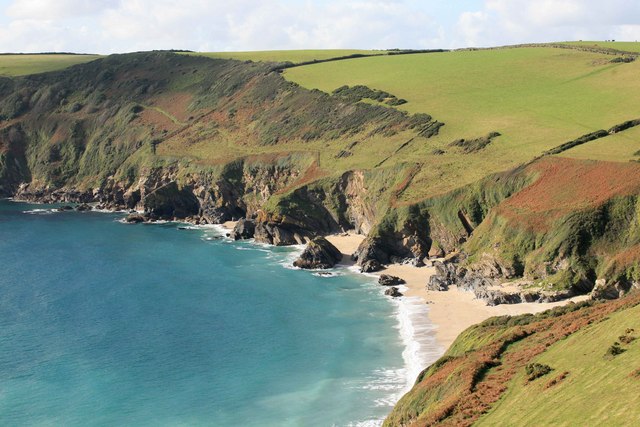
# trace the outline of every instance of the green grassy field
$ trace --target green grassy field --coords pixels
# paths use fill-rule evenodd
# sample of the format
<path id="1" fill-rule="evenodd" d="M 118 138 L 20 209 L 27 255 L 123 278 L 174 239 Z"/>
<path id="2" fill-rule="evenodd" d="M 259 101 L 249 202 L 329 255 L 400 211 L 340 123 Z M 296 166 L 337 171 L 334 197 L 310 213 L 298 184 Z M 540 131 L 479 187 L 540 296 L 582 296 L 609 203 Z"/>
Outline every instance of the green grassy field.
<path id="1" fill-rule="evenodd" d="M 629 130 L 583 144 L 568 150 L 560 154 L 560 156 L 581 159 L 612 161 L 626 162 L 632 160 L 636 160 L 640 159 L 639 150 L 640 152 L 640 126 Z"/>
<path id="2" fill-rule="evenodd" d="M 88 62 L 101 57 L 97 55 L 78 55 L 56 54 L 41 54 L 35 55 L 25 54 L 23 55 L 0 55 L 0 76 L 17 76 L 41 73 L 63 69 L 73 65 Z"/>
<path id="3" fill-rule="evenodd" d="M 262 51 L 234 52 L 190 52 L 182 54 L 204 56 L 214 58 L 245 60 L 272 62 L 288 62 L 299 63 L 316 60 L 321 60 L 357 54 L 370 55 L 386 55 L 388 51 L 380 50 L 358 50 L 337 49 L 333 50 L 284 50 Z"/>
<path id="4" fill-rule="evenodd" d="M 607 349 L 630 329 L 636 330 L 629 335 L 637 337 L 640 330 L 640 307 L 636 307 L 614 314 L 600 322 L 592 325 L 552 346 L 534 361 L 554 368 L 552 372 L 530 383 L 526 383 L 524 372 L 516 375 L 509 385 L 508 390 L 501 399 L 487 415 L 479 420 L 477 426 L 527 425 L 580 426 L 597 424 L 611 426 L 639 425 L 640 419 L 636 410 L 640 405 L 640 395 L 637 391 L 639 378 L 633 375 L 640 367 L 640 343 L 637 339 L 627 345 L 622 343 L 623 353 L 610 359 L 604 357 Z M 566 378 L 555 386 L 547 387 L 550 380 L 564 372 L 568 372 Z"/>
<path id="5" fill-rule="evenodd" d="M 640 42 L 622 41 L 609 42 L 601 41 L 576 41 L 572 42 L 564 42 L 563 44 L 575 45 L 576 46 L 595 47 L 608 48 L 622 51 L 631 52 L 640 52 Z"/>
<path id="6" fill-rule="evenodd" d="M 505 169 L 528 160 L 548 149 L 587 133 L 640 116 L 640 107 L 635 100 L 640 94 L 640 80 L 635 78 L 640 68 L 640 63 L 611 64 L 609 55 L 553 48 L 521 48 L 421 54 L 364 58 L 303 66 L 285 70 L 286 78 L 308 88 L 314 88 L 329 92 L 343 85 L 361 84 L 388 92 L 409 102 L 399 107 L 411 113 L 425 112 L 446 123 L 438 137 L 397 156 L 397 161 L 425 162 L 430 163 L 414 179 L 414 188 L 428 187 L 430 193 L 440 193 L 477 179 L 489 172 Z M 503 134 L 483 151 L 472 154 L 463 154 L 447 145 L 458 138 L 477 138 L 493 131 Z M 420 192 L 409 189 L 403 196 L 407 201 L 421 196 Z M 430 155 L 437 148 L 447 151 L 444 155 Z"/>

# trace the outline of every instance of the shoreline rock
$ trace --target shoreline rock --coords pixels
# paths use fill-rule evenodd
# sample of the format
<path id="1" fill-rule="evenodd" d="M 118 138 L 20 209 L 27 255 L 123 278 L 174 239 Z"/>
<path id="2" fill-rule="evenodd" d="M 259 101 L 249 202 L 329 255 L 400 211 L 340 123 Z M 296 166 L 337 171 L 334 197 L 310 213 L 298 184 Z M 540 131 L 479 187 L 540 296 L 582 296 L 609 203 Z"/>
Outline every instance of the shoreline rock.
<path id="1" fill-rule="evenodd" d="M 240 219 L 235 225 L 229 237 L 230 237 L 234 240 L 241 240 L 254 238 L 256 227 L 255 221 L 248 219 Z"/>
<path id="2" fill-rule="evenodd" d="M 362 273 L 371 273 L 379 271 L 383 269 L 382 263 L 381 265 L 380 262 L 375 259 L 371 259 L 366 261 L 362 264 L 360 271 Z"/>
<path id="3" fill-rule="evenodd" d="M 389 296 L 393 298 L 402 297 L 403 295 L 399 290 L 397 287 L 391 287 L 385 291 L 385 295 Z"/>
<path id="4" fill-rule="evenodd" d="M 381 274 L 378 280 L 378 283 L 382 286 L 397 286 L 405 284 L 406 282 L 405 280 L 399 277 L 385 274 Z"/>
<path id="5" fill-rule="evenodd" d="M 342 258 L 342 254 L 336 247 L 323 237 L 316 237 L 308 243 L 305 249 L 298 259 L 294 261 L 293 265 L 296 267 L 306 269 L 326 269 L 334 267 Z"/>

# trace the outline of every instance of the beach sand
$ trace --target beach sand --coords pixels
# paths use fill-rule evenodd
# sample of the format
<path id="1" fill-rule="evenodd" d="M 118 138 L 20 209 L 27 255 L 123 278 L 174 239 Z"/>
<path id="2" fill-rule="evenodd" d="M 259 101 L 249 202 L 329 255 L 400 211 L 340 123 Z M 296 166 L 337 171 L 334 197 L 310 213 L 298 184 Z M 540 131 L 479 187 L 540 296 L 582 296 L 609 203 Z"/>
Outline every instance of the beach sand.
<path id="1" fill-rule="evenodd" d="M 420 297 L 429 307 L 429 318 L 436 327 L 436 338 L 439 344 L 446 350 L 460 333 L 469 327 L 493 316 L 512 315 L 541 312 L 553 307 L 564 305 L 571 301 L 575 302 L 587 299 L 587 295 L 553 303 L 533 303 L 507 304 L 495 306 L 488 306 L 481 300 L 476 299 L 473 293 L 459 290 L 454 285 L 446 292 L 428 291 L 426 285 L 430 276 L 436 272 L 434 267 L 416 267 L 409 265 L 392 264 L 375 275 L 387 274 L 399 277 L 405 280 L 408 289 L 404 294 L 409 297 Z M 352 264 L 350 256 L 366 236 L 350 233 L 327 236 L 327 239 L 343 253 L 343 259 Z"/>

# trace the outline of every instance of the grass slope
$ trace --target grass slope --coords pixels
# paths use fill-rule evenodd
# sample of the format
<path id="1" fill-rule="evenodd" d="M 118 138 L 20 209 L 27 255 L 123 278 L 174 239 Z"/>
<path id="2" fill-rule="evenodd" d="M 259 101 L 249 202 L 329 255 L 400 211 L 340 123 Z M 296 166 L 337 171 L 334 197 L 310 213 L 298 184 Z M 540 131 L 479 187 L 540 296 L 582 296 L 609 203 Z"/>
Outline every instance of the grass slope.
<path id="1" fill-rule="evenodd" d="M 322 60 L 353 55 L 386 55 L 388 51 L 380 50 L 366 50 L 330 49 L 322 50 L 283 50 L 261 51 L 225 52 L 188 52 L 183 54 L 225 59 L 246 60 L 265 62 L 286 62 L 299 63 L 317 60 Z"/>
<path id="2" fill-rule="evenodd" d="M 604 161 L 625 162 L 640 159 L 640 127 L 636 127 L 631 129 L 583 144 L 572 148 L 560 154 L 560 156 L 581 159 L 600 160 Z"/>
<path id="3" fill-rule="evenodd" d="M 639 342 L 635 340 L 628 344 L 622 344 L 623 354 L 605 358 L 608 349 L 620 336 L 637 337 L 640 294 L 636 293 L 614 302 L 593 302 L 569 305 L 535 315 L 509 316 L 491 318 L 468 329 L 460 335 L 443 357 L 421 373 L 412 390 L 400 400 L 385 422 L 385 426 L 470 426 L 477 422 L 481 425 L 636 425 L 640 416 L 637 391 Z M 537 370 L 541 375 L 536 378 L 529 376 L 527 367 L 535 363 L 549 366 L 552 371 Z"/>
<path id="4" fill-rule="evenodd" d="M 640 395 L 637 391 L 640 384 L 640 341 L 635 340 L 628 344 L 620 344 L 625 352 L 613 357 L 605 357 L 608 349 L 623 336 L 637 337 L 640 332 L 640 306 L 636 306 L 611 315 L 554 344 L 531 362 L 549 365 L 554 371 L 539 379 L 528 383 L 524 371 L 519 372 L 508 385 L 508 390 L 490 412 L 478 421 L 477 426 L 537 425 L 576 426 L 602 424 L 610 426 L 640 425 Z M 566 372 L 566 378 L 551 386 L 550 381 Z M 633 329 L 633 333 L 625 334 L 628 329 Z"/>
<path id="5" fill-rule="evenodd" d="M 414 179 L 412 188 L 400 198 L 408 201 L 447 191 L 462 184 L 475 181 L 488 172 L 496 172 L 526 161 L 548 149 L 584 134 L 640 116 L 640 108 L 635 100 L 640 94 L 640 81 L 634 77 L 640 69 L 640 62 L 625 64 L 609 64 L 611 56 L 574 50 L 547 48 L 520 48 L 374 57 L 309 65 L 286 70 L 285 77 L 308 88 L 315 88 L 329 92 L 343 85 L 361 84 L 388 92 L 409 102 L 398 108 L 414 113 L 427 112 L 447 124 L 438 136 L 425 145 L 406 151 L 399 156 L 406 161 L 427 161 L 431 167 L 422 170 Z M 448 146 L 455 139 L 481 137 L 494 130 L 503 134 L 486 148 L 472 155 L 464 154 Z M 446 152 L 436 157 L 431 154 L 436 148 Z"/>
<path id="6" fill-rule="evenodd" d="M 622 41 L 574 41 L 562 43 L 565 44 L 582 47 L 593 47 L 602 48 L 613 49 L 626 52 L 640 52 L 640 42 Z"/>
<path id="7" fill-rule="evenodd" d="M 81 55 L 59 54 L 25 54 L 13 55 L 9 54 L 7 55 L 0 55 L 0 76 L 18 76 L 41 73 L 63 69 L 73 65 L 84 63 L 94 60 L 101 56 L 95 55 Z"/>

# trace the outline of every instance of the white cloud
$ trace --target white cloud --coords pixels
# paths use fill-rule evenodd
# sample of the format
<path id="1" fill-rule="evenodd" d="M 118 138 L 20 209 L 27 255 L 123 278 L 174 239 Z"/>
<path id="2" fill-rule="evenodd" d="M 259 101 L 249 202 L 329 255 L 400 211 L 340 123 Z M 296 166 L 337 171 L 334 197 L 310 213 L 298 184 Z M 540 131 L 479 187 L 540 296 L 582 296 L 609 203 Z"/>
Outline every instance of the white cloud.
<path id="1" fill-rule="evenodd" d="M 18 0 L 9 5 L 5 13 L 10 17 L 15 19 L 48 20 L 61 19 L 78 16 L 85 16 L 95 14 L 112 7 L 117 7 L 121 1 L 117 0 L 36 0 Z"/>
<path id="2" fill-rule="evenodd" d="M 454 44 L 460 46 L 486 46 L 532 42 L 590 39 L 594 40 L 609 39 L 637 39 L 637 24 L 640 20 L 640 3 L 636 0 L 609 0 L 605 2 L 597 0 L 486 0 L 482 8 L 476 11 L 462 13 L 458 20 Z"/>
<path id="3" fill-rule="evenodd" d="M 5 13 L 12 20 L 0 30 L 0 35 L 8 34 L 12 26 L 24 28 L 12 36 L 0 38 L 0 51 L 50 50 L 54 47 L 64 50 L 79 50 L 109 53 L 137 50 L 178 48 L 198 50 L 239 50 L 313 48 L 345 48 L 440 47 L 444 42 L 444 29 L 423 11 L 425 7 L 414 0 L 343 1 L 304 0 L 242 0 L 230 1 L 183 0 L 179 2 L 166 0 L 91 1 L 87 0 L 14 0 Z M 78 29 L 83 26 L 89 30 L 80 40 Z"/>
<path id="4" fill-rule="evenodd" d="M 33 51 L 58 50 L 105 53 L 155 49 L 234 50 L 325 48 L 427 48 L 498 45 L 540 41 L 579 39 L 640 39 L 640 2 L 636 0 L 530 0 L 459 0 L 445 4 L 440 0 L 183 0 L 179 2 L 173 0 L 0 0 L 0 5 L 9 2 L 0 18 L 0 51 Z"/>

